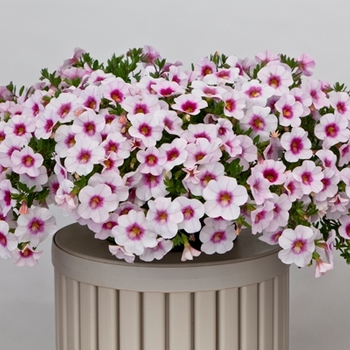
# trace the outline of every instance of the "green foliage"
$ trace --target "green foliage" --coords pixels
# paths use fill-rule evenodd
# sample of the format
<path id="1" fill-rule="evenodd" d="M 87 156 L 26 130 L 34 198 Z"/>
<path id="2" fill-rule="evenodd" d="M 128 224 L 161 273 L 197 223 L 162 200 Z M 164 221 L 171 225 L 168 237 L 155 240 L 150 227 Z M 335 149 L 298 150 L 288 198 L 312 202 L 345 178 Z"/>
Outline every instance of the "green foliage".
<path id="1" fill-rule="evenodd" d="M 114 53 L 112 56 L 107 62 L 105 69 L 104 69 L 106 73 L 111 73 L 118 77 L 122 78 L 125 81 L 131 83 L 130 74 L 137 80 L 141 79 L 140 78 L 140 72 L 136 73 L 134 72 L 138 66 L 138 65 L 142 60 L 142 49 L 142 48 L 129 50 L 126 55 L 116 56 Z"/>
<path id="2" fill-rule="evenodd" d="M 58 74 L 57 75 L 55 70 L 53 73 L 49 73 L 48 69 L 46 68 L 45 68 L 41 70 L 41 75 L 40 80 L 48 80 L 52 86 L 58 89 L 62 81 L 61 77 Z"/>

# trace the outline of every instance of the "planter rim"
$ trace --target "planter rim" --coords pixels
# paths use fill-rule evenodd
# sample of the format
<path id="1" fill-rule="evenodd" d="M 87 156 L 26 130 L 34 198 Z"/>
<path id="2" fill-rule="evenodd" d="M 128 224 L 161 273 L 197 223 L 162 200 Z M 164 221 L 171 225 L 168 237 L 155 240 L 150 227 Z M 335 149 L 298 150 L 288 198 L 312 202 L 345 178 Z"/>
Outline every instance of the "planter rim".
<path id="1" fill-rule="evenodd" d="M 53 238 L 53 245 L 71 255 L 89 260 L 108 264 L 128 266 L 133 265 L 140 267 L 148 267 L 152 264 L 158 268 L 170 268 L 168 267 L 184 268 L 200 266 L 207 264 L 212 265 L 230 263 L 234 260 L 236 262 L 242 262 L 275 254 L 280 250 L 280 246 L 273 246 L 259 240 L 248 229 L 244 229 L 234 242 L 234 246 L 232 250 L 223 254 L 216 253 L 211 255 L 203 253 L 199 256 L 194 258 L 193 260 L 181 261 L 182 252 L 170 252 L 160 260 L 154 260 L 151 262 L 145 262 L 136 257 L 134 263 L 128 263 L 115 257 L 109 252 L 108 245 L 114 244 L 105 240 L 100 240 L 93 238 L 93 232 L 86 227 L 76 223 L 65 226 L 56 232 Z M 76 239 L 72 239 L 72 231 L 77 234 Z"/>
<path id="2" fill-rule="evenodd" d="M 180 262 L 181 253 L 168 253 L 162 261 L 128 263 L 117 259 L 109 253 L 107 242 L 96 240 L 90 230 L 77 224 L 73 224 L 58 231 L 54 237 L 52 247 L 52 262 L 56 270 L 63 275 L 74 280 L 88 284 L 120 290 L 126 290 L 148 292 L 191 292 L 215 290 L 232 288 L 262 282 L 280 275 L 288 270 L 289 266 L 282 263 L 277 256 L 279 249 L 274 246 L 269 246 L 250 234 L 240 236 L 235 247 L 227 254 L 210 256 L 202 254 L 193 261 Z M 241 255 L 246 252 L 247 256 Z"/>

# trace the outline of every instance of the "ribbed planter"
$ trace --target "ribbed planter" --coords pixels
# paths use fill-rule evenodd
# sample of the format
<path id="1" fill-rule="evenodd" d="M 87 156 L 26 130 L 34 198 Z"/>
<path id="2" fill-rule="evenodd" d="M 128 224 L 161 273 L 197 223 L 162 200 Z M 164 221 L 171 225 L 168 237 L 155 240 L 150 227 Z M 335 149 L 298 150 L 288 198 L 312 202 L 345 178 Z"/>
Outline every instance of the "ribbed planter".
<path id="1" fill-rule="evenodd" d="M 232 251 L 223 255 L 201 255 L 193 261 L 180 262 L 181 253 L 169 253 L 163 260 L 150 263 L 140 262 L 129 264 L 116 259 L 109 254 L 107 242 L 94 239 L 91 230 L 74 223 L 58 231 L 54 238 L 52 248 L 52 259 L 55 271 L 56 329 L 56 350 L 288 350 L 289 267 L 281 263 L 277 256 L 278 249 L 262 242 L 249 233 L 242 233 L 236 241 Z"/>

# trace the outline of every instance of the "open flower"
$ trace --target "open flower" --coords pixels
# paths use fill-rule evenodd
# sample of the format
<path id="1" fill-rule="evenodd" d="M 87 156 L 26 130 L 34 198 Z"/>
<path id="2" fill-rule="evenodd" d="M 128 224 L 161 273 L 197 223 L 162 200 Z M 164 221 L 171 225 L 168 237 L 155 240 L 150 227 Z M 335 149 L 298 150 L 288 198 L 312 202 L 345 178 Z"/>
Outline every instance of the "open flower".
<path id="1" fill-rule="evenodd" d="M 236 228 L 232 225 L 224 227 L 218 224 L 214 226 L 207 226 L 209 225 L 204 226 L 200 232 L 200 239 L 202 243 L 201 250 L 207 254 L 211 254 L 216 253 L 222 254 L 232 249 L 233 247 L 233 242 L 236 237 Z"/>
<path id="2" fill-rule="evenodd" d="M 32 246 L 35 247 L 41 242 L 52 232 L 56 229 L 55 219 L 49 210 L 45 208 L 36 207 L 28 210 L 28 214 L 23 214 L 19 216 L 17 221 L 18 225 L 15 231 L 15 235 L 18 239 L 19 242 L 31 242 Z"/>
<path id="3" fill-rule="evenodd" d="M 175 236 L 178 230 L 178 224 L 183 221 L 183 215 L 180 204 L 177 202 L 172 202 L 170 198 L 159 197 L 152 201 L 148 201 L 149 209 L 147 214 L 148 226 L 150 229 L 159 235 L 164 238 L 171 238 Z"/>
<path id="4" fill-rule="evenodd" d="M 114 226 L 112 230 L 112 233 L 116 243 L 119 245 L 124 247 L 125 251 L 129 253 L 134 254 L 140 255 L 144 253 L 145 248 L 155 247 L 157 243 L 156 238 L 156 233 L 148 229 L 148 222 L 143 212 L 141 211 L 130 210 L 126 215 L 119 216 L 118 221 L 118 225 Z"/>
<path id="5" fill-rule="evenodd" d="M 223 175 L 218 181 L 214 180 L 211 180 L 203 192 L 203 196 L 206 201 L 204 204 L 206 214 L 210 217 L 215 218 L 220 216 L 227 220 L 236 220 L 240 214 L 240 207 L 238 206 L 245 204 L 248 199 L 248 195 L 246 189 L 242 186 L 237 184 L 237 180 Z"/>
<path id="6" fill-rule="evenodd" d="M 285 263 L 288 264 L 295 263 L 298 267 L 303 267 L 310 263 L 313 253 L 315 249 L 315 245 L 314 240 L 317 234 L 309 227 L 298 225 L 295 230 L 289 229 L 285 229 L 282 234 L 279 238 L 279 244 L 283 249 L 278 254 L 279 258 Z"/>
<path id="7" fill-rule="evenodd" d="M 106 221 L 109 217 L 109 213 L 114 211 L 118 206 L 117 195 L 112 193 L 111 189 L 108 185 L 104 184 L 100 184 L 94 187 L 87 186 L 82 189 L 79 194 L 79 199 L 80 203 L 78 207 L 78 213 L 82 218 L 87 219 L 91 219 L 97 223 L 102 223 Z"/>

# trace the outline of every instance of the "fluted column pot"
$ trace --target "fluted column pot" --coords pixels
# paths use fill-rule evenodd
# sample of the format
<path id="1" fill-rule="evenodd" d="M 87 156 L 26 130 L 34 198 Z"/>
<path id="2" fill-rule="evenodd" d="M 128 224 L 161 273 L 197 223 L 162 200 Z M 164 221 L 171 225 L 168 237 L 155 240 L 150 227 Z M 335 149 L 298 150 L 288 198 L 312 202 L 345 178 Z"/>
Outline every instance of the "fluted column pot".
<path id="1" fill-rule="evenodd" d="M 236 239 L 234 250 L 222 255 L 201 255 L 193 261 L 180 262 L 181 253 L 171 252 L 160 261 L 127 263 L 112 257 L 108 250 L 108 242 L 94 239 L 91 230 L 74 223 L 58 231 L 54 237 L 52 248 L 52 259 L 55 271 L 56 335 L 56 350 L 280 350 L 288 350 L 288 342 L 289 267 L 280 262 L 277 256 L 278 248 L 265 244 L 248 232 L 244 232 Z"/>

